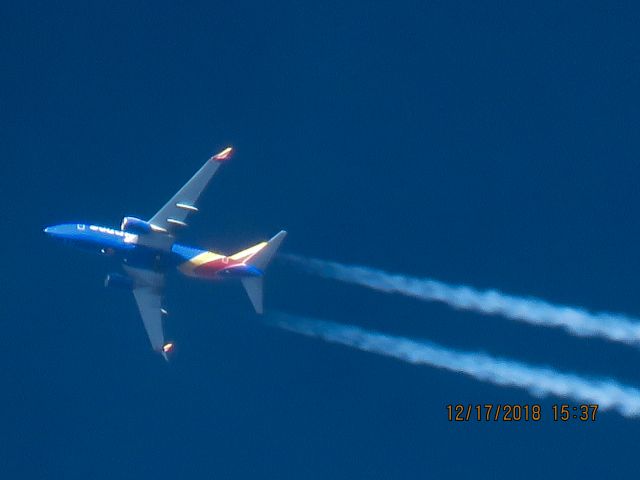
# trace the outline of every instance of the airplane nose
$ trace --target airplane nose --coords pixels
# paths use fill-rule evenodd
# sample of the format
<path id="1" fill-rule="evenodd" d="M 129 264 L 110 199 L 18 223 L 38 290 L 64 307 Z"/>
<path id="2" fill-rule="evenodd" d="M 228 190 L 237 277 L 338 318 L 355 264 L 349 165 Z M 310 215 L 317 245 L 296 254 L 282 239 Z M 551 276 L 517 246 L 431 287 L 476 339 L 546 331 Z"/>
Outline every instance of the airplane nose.
<path id="1" fill-rule="evenodd" d="M 43 232 L 50 237 L 57 239 L 68 240 L 80 239 L 80 238 L 84 232 L 78 229 L 78 224 L 58 224 L 56 225 L 49 226 L 43 229 Z"/>
<path id="2" fill-rule="evenodd" d="M 60 237 L 64 237 L 64 233 L 66 233 L 64 229 L 64 226 L 59 225 L 55 225 L 53 226 L 49 226 L 43 229 L 43 232 L 49 236 L 56 238 Z"/>

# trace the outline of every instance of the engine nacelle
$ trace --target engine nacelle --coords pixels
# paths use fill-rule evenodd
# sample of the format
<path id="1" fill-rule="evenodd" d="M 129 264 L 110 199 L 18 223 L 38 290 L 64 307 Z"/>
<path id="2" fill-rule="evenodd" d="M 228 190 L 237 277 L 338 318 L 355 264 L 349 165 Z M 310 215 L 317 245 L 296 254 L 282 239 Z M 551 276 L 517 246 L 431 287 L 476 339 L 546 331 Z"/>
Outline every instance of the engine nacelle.
<path id="1" fill-rule="evenodd" d="M 120 229 L 123 231 L 138 234 L 146 234 L 151 232 L 152 230 L 151 224 L 148 222 L 135 217 L 130 217 L 128 216 L 123 218 Z"/>
<path id="2" fill-rule="evenodd" d="M 104 283 L 105 287 L 111 288 L 115 288 L 128 290 L 132 290 L 134 287 L 134 281 L 129 277 L 121 274 L 115 273 L 111 273 L 106 276 Z"/>

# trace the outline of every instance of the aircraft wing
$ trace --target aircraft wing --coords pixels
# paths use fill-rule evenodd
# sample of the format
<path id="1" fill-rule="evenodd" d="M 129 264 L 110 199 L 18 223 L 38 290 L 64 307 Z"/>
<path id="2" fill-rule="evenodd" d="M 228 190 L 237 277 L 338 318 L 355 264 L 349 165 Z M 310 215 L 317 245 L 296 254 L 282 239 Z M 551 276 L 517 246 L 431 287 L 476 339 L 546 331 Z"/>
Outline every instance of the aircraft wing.
<path id="1" fill-rule="evenodd" d="M 148 221 L 161 231 L 165 231 L 171 233 L 180 228 L 186 226 L 186 220 L 190 213 L 197 212 L 196 202 L 221 164 L 230 157 L 233 151 L 231 147 L 228 147 L 219 153 L 210 158 L 182 188 Z"/>
<path id="2" fill-rule="evenodd" d="M 125 265 L 124 269 L 134 281 L 135 285 L 133 291 L 136 302 L 152 347 L 156 351 L 161 354 L 168 361 L 167 354 L 172 345 L 165 343 L 163 328 L 163 317 L 165 313 L 162 307 L 162 302 L 164 282 L 164 275 L 153 271 L 130 267 Z"/>

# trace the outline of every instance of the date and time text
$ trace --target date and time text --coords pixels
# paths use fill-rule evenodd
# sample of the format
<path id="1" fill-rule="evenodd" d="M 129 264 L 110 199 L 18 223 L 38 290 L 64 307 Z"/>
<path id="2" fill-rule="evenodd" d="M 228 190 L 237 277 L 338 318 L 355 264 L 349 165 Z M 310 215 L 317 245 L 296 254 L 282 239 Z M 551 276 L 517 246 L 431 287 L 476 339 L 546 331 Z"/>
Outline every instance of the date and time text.
<path id="1" fill-rule="evenodd" d="M 598 404 L 554 404 L 548 409 L 538 404 L 446 404 L 447 419 L 452 422 L 467 422 L 471 421 L 480 422 L 537 422 L 549 418 L 556 422 L 595 422 L 598 410 Z"/>

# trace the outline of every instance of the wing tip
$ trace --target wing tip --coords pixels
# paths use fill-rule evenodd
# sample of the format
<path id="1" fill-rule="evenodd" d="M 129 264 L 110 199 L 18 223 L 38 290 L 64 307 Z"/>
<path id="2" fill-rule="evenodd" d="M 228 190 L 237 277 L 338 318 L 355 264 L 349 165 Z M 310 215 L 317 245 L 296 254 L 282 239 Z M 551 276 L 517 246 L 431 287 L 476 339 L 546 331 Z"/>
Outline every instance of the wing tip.
<path id="1" fill-rule="evenodd" d="M 170 342 L 168 342 L 163 345 L 161 349 L 158 350 L 159 352 L 168 363 L 169 360 L 169 356 L 172 352 L 174 348 L 174 343 Z"/>
<path id="2" fill-rule="evenodd" d="M 211 157 L 210 161 L 211 160 L 213 161 L 222 162 L 228 160 L 233 155 L 234 151 L 233 147 L 229 146 L 223 150 L 215 155 Z"/>

